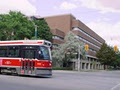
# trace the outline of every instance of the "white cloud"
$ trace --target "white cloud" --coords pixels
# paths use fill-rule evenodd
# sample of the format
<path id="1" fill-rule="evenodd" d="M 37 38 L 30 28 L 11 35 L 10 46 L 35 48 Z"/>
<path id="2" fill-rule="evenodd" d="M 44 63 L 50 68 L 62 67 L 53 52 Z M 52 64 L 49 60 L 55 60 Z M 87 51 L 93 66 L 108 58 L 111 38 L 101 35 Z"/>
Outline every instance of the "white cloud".
<path id="1" fill-rule="evenodd" d="M 115 23 L 117 24 L 112 24 L 104 22 L 91 22 L 87 24 L 88 26 L 103 38 L 105 39 L 108 44 L 113 46 L 117 45 L 119 48 L 120 50 L 120 22 Z"/>
<path id="2" fill-rule="evenodd" d="M 80 1 L 82 3 L 81 6 L 93 9 L 98 10 L 102 13 L 111 12 L 120 12 L 120 0 L 115 0 L 117 1 L 113 0 L 72 0 L 75 1 Z"/>
<path id="3" fill-rule="evenodd" d="M 102 19 L 100 18 L 96 19 L 96 22 L 104 22 L 102 21 L 106 22 L 110 22 L 112 20 L 109 18 L 103 17 Z"/>
<path id="4" fill-rule="evenodd" d="M 36 8 L 31 4 L 30 3 L 28 0 L 1 0 L 0 5 L 0 13 L 7 13 L 11 10 L 20 11 L 25 14 L 27 15 L 31 15 L 36 14 Z"/>
<path id="5" fill-rule="evenodd" d="M 30 0 L 34 3 L 38 0 Z"/>
<path id="6" fill-rule="evenodd" d="M 75 4 L 64 1 L 59 7 L 55 6 L 54 8 L 56 9 L 67 10 L 71 10 L 77 8 L 77 5 Z"/>

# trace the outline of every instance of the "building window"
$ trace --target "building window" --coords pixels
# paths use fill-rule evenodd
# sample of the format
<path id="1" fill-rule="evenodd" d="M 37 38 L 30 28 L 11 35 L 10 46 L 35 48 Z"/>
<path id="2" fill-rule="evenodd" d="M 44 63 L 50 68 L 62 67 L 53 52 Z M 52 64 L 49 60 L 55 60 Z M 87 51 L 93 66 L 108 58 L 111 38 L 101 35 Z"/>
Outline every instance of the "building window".
<path id="1" fill-rule="evenodd" d="M 101 45 L 102 45 L 102 42 L 101 42 L 86 32 L 78 27 L 73 27 L 74 32 L 75 30 L 78 31 L 82 32 L 84 34 L 95 41 Z"/>
<path id="2" fill-rule="evenodd" d="M 99 49 L 100 49 L 100 47 L 93 43 L 92 43 L 89 41 L 80 36 L 77 35 L 76 37 L 81 40 L 84 41 L 84 42 L 94 46 Z"/>
<path id="3" fill-rule="evenodd" d="M 54 48 L 58 48 L 59 45 L 57 44 L 52 44 L 53 49 Z"/>
<path id="4" fill-rule="evenodd" d="M 63 42 L 64 38 L 59 36 L 53 35 L 52 39 L 53 37 L 53 39 L 62 40 Z"/>

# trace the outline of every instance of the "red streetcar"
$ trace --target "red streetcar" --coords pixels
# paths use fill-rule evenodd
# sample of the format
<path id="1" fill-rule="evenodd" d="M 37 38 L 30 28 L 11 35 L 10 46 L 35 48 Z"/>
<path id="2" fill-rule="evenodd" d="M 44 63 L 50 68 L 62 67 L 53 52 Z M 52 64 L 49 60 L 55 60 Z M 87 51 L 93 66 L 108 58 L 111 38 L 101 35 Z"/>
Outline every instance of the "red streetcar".
<path id="1" fill-rule="evenodd" d="M 25 75 L 42 76 L 46 75 L 51 76 L 52 74 L 52 69 L 51 62 L 52 64 L 51 57 L 51 53 L 50 49 L 51 43 L 47 41 L 43 40 L 20 40 L 18 41 L 0 41 L 0 73 L 11 73 L 21 75 Z"/>

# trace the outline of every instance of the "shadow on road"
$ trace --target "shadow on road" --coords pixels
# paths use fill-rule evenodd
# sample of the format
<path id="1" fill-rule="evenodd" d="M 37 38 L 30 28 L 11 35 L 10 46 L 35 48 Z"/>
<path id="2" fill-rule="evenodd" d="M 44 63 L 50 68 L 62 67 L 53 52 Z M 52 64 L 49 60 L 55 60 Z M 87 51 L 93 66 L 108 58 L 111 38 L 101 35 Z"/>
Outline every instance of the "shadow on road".
<path id="1" fill-rule="evenodd" d="M 36 76 L 24 75 L 13 74 L 7 73 L 4 73 L 0 74 L 0 75 L 13 76 L 20 77 L 33 78 L 46 78 L 44 79 L 52 78 L 52 76 Z"/>

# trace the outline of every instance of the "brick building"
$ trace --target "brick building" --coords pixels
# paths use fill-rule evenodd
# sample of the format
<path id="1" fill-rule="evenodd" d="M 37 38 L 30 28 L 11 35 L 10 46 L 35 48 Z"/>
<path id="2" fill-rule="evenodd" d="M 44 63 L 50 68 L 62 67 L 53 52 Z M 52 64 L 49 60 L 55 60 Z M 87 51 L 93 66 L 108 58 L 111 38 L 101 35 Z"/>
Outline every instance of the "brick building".
<path id="1" fill-rule="evenodd" d="M 97 69 L 103 69 L 103 65 L 100 64 L 100 62 L 98 62 L 96 56 L 96 52 L 100 49 L 101 45 L 106 41 L 103 39 L 97 34 L 88 27 L 83 23 L 79 20 L 74 17 L 73 15 L 69 14 L 65 14 L 63 15 L 59 15 L 53 16 L 43 17 L 39 19 L 45 19 L 48 24 L 53 35 L 53 39 L 52 44 L 53 42 L 53 48 L 57 48 L 59 44 L 64 43 L 64 38 L 66 34 L 70 31 L 71 31 L 78 37 L 80 41 L 84 42 L 84 43 L 89 45 L 89 50 L 87 56 L 87 60 L 81 60 L 80 63 L 80 67 L 81 65 L 80 69 L 82 70 Z M 72 63 L 73 61 L 73 69 L 77 70 L 77 60 L 73 60 Z"/>

